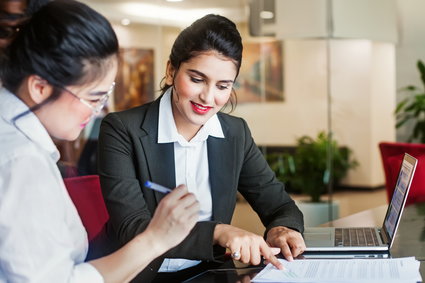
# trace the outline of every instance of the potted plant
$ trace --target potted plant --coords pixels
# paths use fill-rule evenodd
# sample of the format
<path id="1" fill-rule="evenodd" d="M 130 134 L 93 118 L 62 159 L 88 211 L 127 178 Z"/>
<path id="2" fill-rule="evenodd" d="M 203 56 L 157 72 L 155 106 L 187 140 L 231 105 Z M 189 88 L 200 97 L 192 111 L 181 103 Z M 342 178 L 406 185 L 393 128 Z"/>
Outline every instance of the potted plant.
<path id="1" fill-rule="evenodd" d="M 405 125 L 409 122 L 414 122 L 413 131 L 408 138 L 408 142 L 411 142 L 415 140 L 425 143 L 425 90 L 424 92 L 425 84 L 425 67 L 422 61 L 418 59 L 417 63 L 417 67 L 419 71 L 421 80 L 423 85 L 422 88 L 410 85 L 401 89 L 402 92 L 406 92 L 408 95 L 407 97 L 398 103 L 395 112 L 397 121 L 396 128 L 401 127 Z"/>
<path id="2" fill-rule="evenodd" d="M 307 136 L 300 137 L 297 141 L 297 145 L 294 157 L 296 170 L 291 178 L 292 185 L 305 194 L 310 196 L 310 202 L 321 202 L 320 196 L 327 192 L 328 185 L 332 177 L 333 184 L 338 185 L 348 172 L 349 169 L 354 168 L 358 165 L 357 161 L 351 158 L 352 151 L 347 147 L 340 147 L 336 140 L 330 140 L 327 134 L 322 131 L 314 138 Z M 331 176 L 327 160 L 328 156 L 332 156 L 332 176 Z M 327 155 L 329 150 L 331 150 L 331 155 Z"/>
<path id="3" fill-rule="evenodd" d="M 333 183 L 336 185 L 345 177 L 349 170 L 358 166 L 358 162 L 351 158 L 352 152 L 348 147 L 340 147 L 335 140 L 330 141 L 326 133 L 322 131 L 314 138 L 305 135 L 297 139 L 297 145 L 294 153 L 274 153 L 267 156 L 270 166 L 276 174 L 277 178 L 289 186 L 291 192 L 300 192 L 309 196 L 311 202 L 321 202 L 321 196 L 327 192 L 327 187 L 331 177 L 327 162 L 328 150 L 332 150 L 332 173 Z"/>
<path id="4" fill-rule="evenodd" d="M 300 192 L 309 196 L 309 201 L 298 202 L 299 207 L 305 216 L 305 226 L 314 226 L 329 221 L 328 206 L 328 202 L 321 202 L 321 196 L 326 193 L 330 180 L 333 184 L 338 185 L 344 176 L 345 177 L 349 170 L 358 166 L 358 162 L 351 157 L 352 151 L 347 147 L 340 147 L 335 139 L 330 140 L 327 134 L 322 131 L 314 138 L 307 136 L 303 136 L 297 139 L 297 145 L 294 153 L 274 154 L 268 157 L 271 168 L 275 171 L 277 178 L 284 182 L 287 186 L 290 192 Z M 332 219 L 338 218 L 339 209 L 337 203 L 333 203 Z M 331 175 L 327 161 L 329 156 L 332 156 L 332 177 Z M 328 155 L 330 149 L 332 154 Z"/>

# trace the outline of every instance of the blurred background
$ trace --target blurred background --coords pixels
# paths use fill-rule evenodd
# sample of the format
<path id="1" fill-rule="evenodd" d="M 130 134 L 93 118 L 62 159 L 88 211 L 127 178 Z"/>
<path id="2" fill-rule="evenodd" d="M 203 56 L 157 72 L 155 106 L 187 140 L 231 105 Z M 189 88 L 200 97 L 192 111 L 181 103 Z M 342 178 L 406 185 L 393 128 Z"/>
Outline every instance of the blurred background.
<path id="1" fill-rule="evenodd" d="M 243 118 L 248 122 L 254 138 L 278 176 L 297 200 L 307 200 L 318 194 L 321 201 L 339 202 L 339 208 L 335 208 L 341 217 L 370 207 L 386 203 L 384 170 L 378 146 L 380 142 L 422 142 L 417 139 L 409 140 L 416 122 L 411 120 L 397 129 L 395 111 L 398 103 L 412 94 L 400 90 L 409 85 L 423 86 L 416 62 L 425 59 L 425 23 L 421 12 L 425 10 L 425 2 L 421 0 L 188 0 L 179 1 L 153 0 L 126 1 L 118 0 L 83 0 L 88 4 L 107 17 L 111 22 L 118 36 L 121 47 L 121 62 L 116 89 L 106 111 L 119 111 L 151 101 L 159 96 L 159 87 L 173 41 L 181 30 L 197 19 L 209 13 L 220 14 L 233 20 L 237 25 L 244 41 L 244 52 L 241 73 L 235 86 L 238 98 L 238 106 L 232 114 Z M 62 162 L 77 169 L 70 174 L 95 174 L 95 155 L 98 121 L 88 127 L 77 142 L 63 147 Z M 299 180 L 310 176 L 316 171 L 313 181 L 317 186 L 310 188 Z M 242 199 L 237 209 L 245 208 Z M 240 221 L 237 214 L 234 221 Z M 311 168 L 311 164 L 321 165 Z"/>

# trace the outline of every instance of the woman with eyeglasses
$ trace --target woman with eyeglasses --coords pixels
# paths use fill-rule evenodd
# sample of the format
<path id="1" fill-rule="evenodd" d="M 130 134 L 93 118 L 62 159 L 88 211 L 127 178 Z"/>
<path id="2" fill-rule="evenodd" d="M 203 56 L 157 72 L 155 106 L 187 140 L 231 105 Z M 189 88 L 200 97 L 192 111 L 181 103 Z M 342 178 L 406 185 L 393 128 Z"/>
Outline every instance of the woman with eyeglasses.
<path id="1" fill-rule="evenodd" d="M 164 197 L 153 215 L 153 219 L 145 231 L 137 235 L 123 247 L 110 255 L 85 263 L 88 247 L 87 234 L 66 189 L 56 164 L 60 154 L 51 139 L 75 140 L 85 126 L 104 106 L 113 88 L 118 64 L 118 42 L 112 27 L 105 18 L 84 4 L 70 0 L 55 0 L 40 8 L 19 32 L 8 48 L 0 66 L 3 87 L 0 92 L 0 282 L 125 282 L 131 280 L 151 261 L 183 240 L 195 224 L 199 206 L 193 194 L 188 193 L 183 185 Z"/>

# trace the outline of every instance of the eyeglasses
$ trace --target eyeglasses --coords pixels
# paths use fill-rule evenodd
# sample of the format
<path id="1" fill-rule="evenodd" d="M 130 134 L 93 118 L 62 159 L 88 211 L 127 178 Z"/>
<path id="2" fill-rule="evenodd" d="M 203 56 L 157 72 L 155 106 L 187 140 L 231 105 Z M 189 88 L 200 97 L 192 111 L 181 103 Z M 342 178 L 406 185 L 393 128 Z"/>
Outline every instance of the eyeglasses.
<path id="1" fill-rule="evenodd" d="M 94 100 L 87 100 L 80 97 L 75 94 L 66 88 L 64 87 L 59 87 L 63 90 L 72 95 L 79 100 L 79 101 L 92 110 L 92 115 L 95 116 L 99 114 L 100 112 L 104 107 L 108 100 L 110 95 L 113 91 L 115 86 L 115 82 L 113 82 L 110 88 L 105 94 L 101 95 L 98 99 Z"/>

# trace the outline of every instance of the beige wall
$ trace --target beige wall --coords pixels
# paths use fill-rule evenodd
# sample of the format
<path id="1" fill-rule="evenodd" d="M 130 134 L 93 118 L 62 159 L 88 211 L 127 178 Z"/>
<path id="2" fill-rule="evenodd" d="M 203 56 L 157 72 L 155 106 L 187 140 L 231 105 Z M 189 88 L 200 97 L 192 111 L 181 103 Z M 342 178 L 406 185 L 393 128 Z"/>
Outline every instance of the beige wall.
<path id="1" fill-rule="evenodd" d="M 394 44 L 380 43 L 362 40 L 333 40 L 331 44 L 331 80 L 332 90 L 331 118 L 334 137 L 343 145 L 349 146 L 354 152 L 355 158 L 360 162 L 360 166 L 351 172 L 344 182 L 348 185 L 370 187 L 375 187 L 384 184 L 383 172 L 377 143 L 384 140 L 391 141 L 395 140 L 395 135 L 393 111 L 395 106 L 395 83 Z M 326 43 L 322 40 L 287 40 L 284 45 L 284 70 L 285 103 L 271 103 L 239 105 L 235 114 L 245 118 L 248 122 L 257 144 L 274 145 L 289 145 L 294 144 L 296 138 L 305 134 L 314 135 L 319 131 L 328 129 L 327 119 L 328 115 L 326 67 Z"/>
<path id="2" fill-rule="evenodd" d="M 362 40 L 334 41 L 335 49 L 333 67 L 334 78 L 333 85 L 332 117 L 335 136 L 342 144 L 347 145 L 353 149 L 356 158 L 360 163 L 360 167 L 351 172 L 346 180 L 347 184 L 353 184 L 357 186 L 378 186 L 383 184 L 384 177 L 378 145 L 382 141 L 395 141 L 395 121 L 393 113 L 395 106 L 395 49 L 394 44 L 374 42 Z"/>

